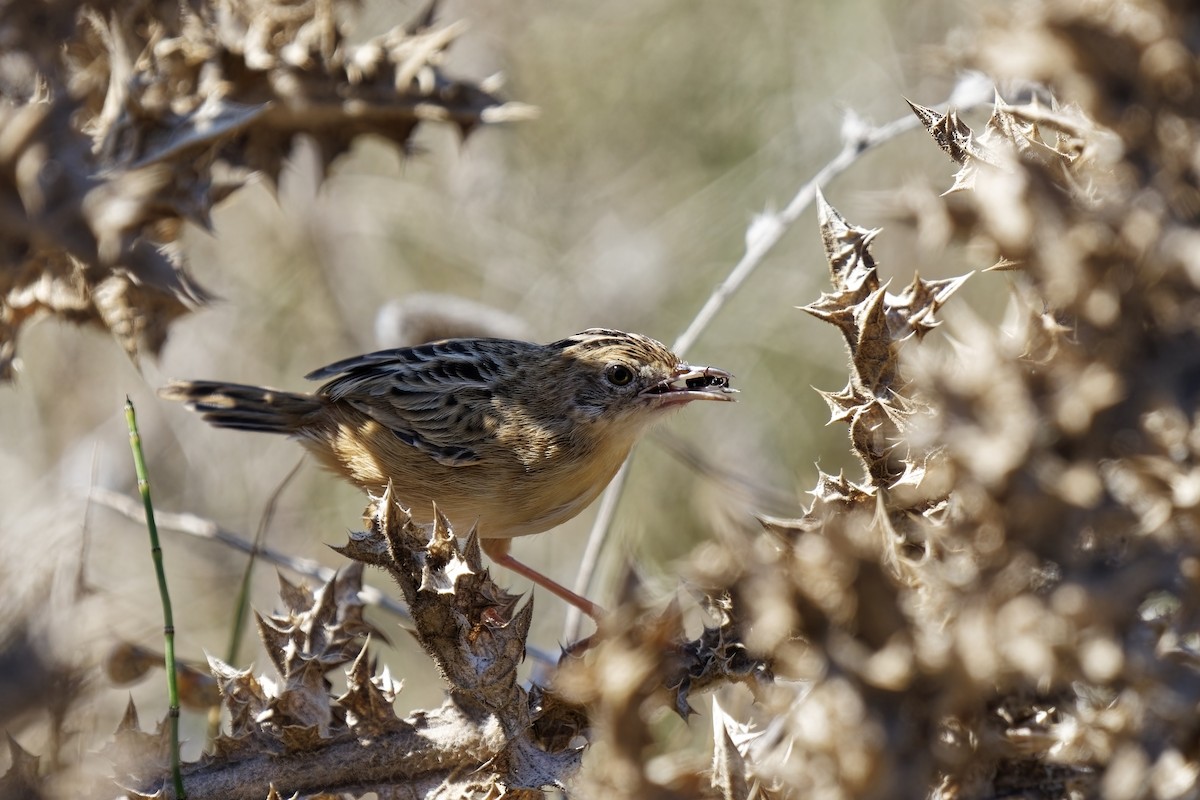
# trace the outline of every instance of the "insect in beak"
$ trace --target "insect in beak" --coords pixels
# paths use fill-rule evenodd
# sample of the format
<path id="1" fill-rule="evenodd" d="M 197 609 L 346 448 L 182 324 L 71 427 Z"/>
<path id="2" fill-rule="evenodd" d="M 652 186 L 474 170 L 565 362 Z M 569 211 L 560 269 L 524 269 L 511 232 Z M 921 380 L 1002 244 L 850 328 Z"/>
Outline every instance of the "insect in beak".
<path id="1" fill-rule="evenodd" d="M 643 396 L 654 398 L 662 405 L 682 404 L 695 400 L 733 401 L 737 390 L 730 387 L 731 373 L 712 367 L 695 367 L 685 364 L 679 364 L 675 369 L 672 379 L 662 381 L 641 392 Z"/>

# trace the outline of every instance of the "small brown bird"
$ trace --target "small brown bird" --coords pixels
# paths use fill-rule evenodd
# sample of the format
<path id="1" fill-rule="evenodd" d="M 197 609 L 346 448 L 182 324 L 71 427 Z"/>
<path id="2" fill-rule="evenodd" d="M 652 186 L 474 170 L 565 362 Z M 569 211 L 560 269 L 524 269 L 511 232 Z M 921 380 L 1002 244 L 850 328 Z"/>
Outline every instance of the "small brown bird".
<path id="1" fill-rule="evenodd" d="M 214 426 L 296 436 L 327 467 L 370 492 L 380 494 L 390 482 L 418 522 L 432 521 L 434 503 L 459 531 L 476 524 L 485 552 L 497 563 L 521 574 L 594 617 L 601 611 L 594 604 L 510 556 L 510 538 L 546 531 L 576 516 L 593 501 L 613 477 L 640 436 L 668 411 L 695 400 L 733 400 L 729 373 L 713 368 L 688 366 L 656 339 L 597 327 L 546 345 L 503 339 L 454 339 L 353 357 L 311 372 L 306 378 L 327 381 L 312 395 L 210 381 L 175 381 L 160 391 L 162 397 L 185 402 Z"/>

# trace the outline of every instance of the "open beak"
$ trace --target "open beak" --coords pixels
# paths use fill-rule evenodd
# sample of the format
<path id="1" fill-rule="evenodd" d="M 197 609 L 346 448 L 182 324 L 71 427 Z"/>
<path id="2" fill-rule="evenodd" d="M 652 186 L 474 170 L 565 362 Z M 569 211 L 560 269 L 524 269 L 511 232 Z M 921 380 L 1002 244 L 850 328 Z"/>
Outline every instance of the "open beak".
<path id="1" fill-rule="evenodd" d="M 732 375 L 725 371 L 711 367 L 695 367 L 685 364 L 679 364 L 674 371 L 673 377 L 652 386 L 642 392 L 642 396 L 658 401 L 662 405 L 670 405 L 681 404 L 696 400 L 734 401 L 733 395 L 739 392 L 729 386 Z"/>

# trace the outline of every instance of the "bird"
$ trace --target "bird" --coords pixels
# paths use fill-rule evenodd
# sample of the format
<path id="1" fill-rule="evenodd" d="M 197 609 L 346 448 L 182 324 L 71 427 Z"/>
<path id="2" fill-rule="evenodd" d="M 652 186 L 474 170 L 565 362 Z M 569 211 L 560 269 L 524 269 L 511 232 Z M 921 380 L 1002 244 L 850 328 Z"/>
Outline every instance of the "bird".
<path id="1" fill-rule="evenodd" d="M 653 337 L 604 328 L 591 328 L 546 344 L 499 338 L 458 338 L 369 353 L 338 361 L 307 374 L 306 379 L 323 382 L 315 392 L 304 393 L 216 381 L 172 381 L 158 392 L 165 399 L 182 402 L 215 427 L 288 435 L 298 440 L 324 466 L 376 497 L 388 488 L 405 503 L 416 522 L 431 523 L 437 509 L 459 530 L 475 526 L 483 550 L 493 562 L 525 577 L 598 620 L 603 609 L 510 555 L 511 539 L 550 530 L 583 512 L 609 483 L 641 436 L 671 411 L 695 401 L 733 401 L 732 374 L 713 367 L 689 365 Z"/>

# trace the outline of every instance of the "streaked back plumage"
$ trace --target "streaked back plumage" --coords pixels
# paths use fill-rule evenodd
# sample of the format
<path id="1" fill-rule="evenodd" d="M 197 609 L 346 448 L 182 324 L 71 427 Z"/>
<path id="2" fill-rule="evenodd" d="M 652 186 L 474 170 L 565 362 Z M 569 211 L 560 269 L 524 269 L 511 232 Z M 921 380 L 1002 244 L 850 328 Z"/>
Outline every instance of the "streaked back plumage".
<path id="1" fill-rule="evenodd" d="M 506 339 L 451 339 L 405 348 L 374 352 L 335 362 L 305 376 L 323 382 L 312 395 L 215 382 L 175 382 L 161 392 L 168 398 L 185 401 L 215 426 L 290 434 L 300 439 L 325 465 L 366 489 L 380 492 L 389 481 L 419 517 L 434 501 L 456 524 L 469 526 L 479 519 L 481 535 L 507 537 L 543 531 L 579 513 L 609 481 L 645 428 L 660 415 L 660 405 L 646 402 L 644 390 L 671 380 L 682 365 L 669 349 L 650 337 L 595 327 L 545 345 Z M 611 381 L 612 368 L 627 367 L 631 377 L 619 385 Z M 509 506 L 497 505 L 497 496 L 513 494 Z M 514 479 L 523 487 L 514 493 Z"/>

